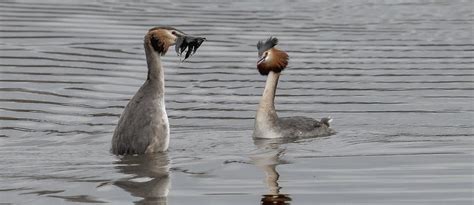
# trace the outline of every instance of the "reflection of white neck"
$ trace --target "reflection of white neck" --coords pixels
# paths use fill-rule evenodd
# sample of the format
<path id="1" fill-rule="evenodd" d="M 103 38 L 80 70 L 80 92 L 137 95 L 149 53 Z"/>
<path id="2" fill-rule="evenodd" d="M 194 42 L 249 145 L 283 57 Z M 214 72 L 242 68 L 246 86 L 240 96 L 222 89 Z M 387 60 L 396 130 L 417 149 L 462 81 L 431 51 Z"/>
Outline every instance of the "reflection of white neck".
<path id="1" fill-rule="evenodd" d="M 272 165 L 267 165 L 262 167 L 266 175 L 266 183 L 268 187 L 269 190 L 269 194 L 274 195 L 278 195 L 281 187 L 279 187 L 278 180 L 280 175 L 279 174 L 276 170 L 276 164 Z"/>
<path id="2" fill-rule="evenodd" d="M 272 71 L 270 71 L 267 78 L 265 87 L 257 112 L 256 116 L 255 123 L 254 137 L 267 138 L 273 138 L 278 136 L 274 134 L 267 134 L 270 129 L 275 126 L 275 123 L 278 118 L 277 114 L 275 110 L 274 101 L 275 96 L 280 73 L 276 73 Z"/>
<path id="3" fill-rule="evenodd" d="M 262 170 L 265 174 L 265 182 L 268 188 L 270 195 L 278 195 L 281 188 L 278 183 L 279 177 L 280 176 L 276 169 L 276 168 L 280 163 L 280 157 L 284 151 L 284 149 L 275 144 L 273 140 L 267 140 L 263 141 L 254 141 L 259 149 L 253 154 L 250 157 L 255 165 Z"/>

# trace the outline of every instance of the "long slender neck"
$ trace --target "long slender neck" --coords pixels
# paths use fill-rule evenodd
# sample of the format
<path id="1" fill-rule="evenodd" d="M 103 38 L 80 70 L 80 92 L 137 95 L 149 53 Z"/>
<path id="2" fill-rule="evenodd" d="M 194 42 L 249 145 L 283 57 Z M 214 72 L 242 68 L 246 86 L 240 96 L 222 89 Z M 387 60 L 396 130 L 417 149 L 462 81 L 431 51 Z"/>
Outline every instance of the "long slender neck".
<path id="1" fill-rule="evenodd" d="M 260 101 L 259 107 L 257 111 L 257 118 L 262 117 L 270 117 L 275 118 L 277 117 L 274 104 L 274 100 L 277 86 L 280 74 L 281 73 L 276 73 L 272 71 L 270 71 L 267 78 L 265 88 L 262 97 Z"/>
<path id="2" fill-rule="evenodd" d="M 162 98 L 164 95 L 164 72 L 161 63 L 161 58 L 159 53 L 155 51 L 151 45 L 147 43 L 145 43 L 144 48 L 145 46 L 145 51 L 146 55 L 148 70 L 147 82 L 151 84 L 152 85 L 157 87 L 157 92 Z"/>

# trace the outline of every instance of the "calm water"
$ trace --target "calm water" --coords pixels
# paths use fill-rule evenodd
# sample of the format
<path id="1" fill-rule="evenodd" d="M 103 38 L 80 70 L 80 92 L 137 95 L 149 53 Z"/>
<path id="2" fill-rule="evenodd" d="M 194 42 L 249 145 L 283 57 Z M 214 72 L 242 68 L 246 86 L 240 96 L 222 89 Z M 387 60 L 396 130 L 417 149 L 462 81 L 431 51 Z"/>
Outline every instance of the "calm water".
<path id="1" fill-rule="evenodd" d="M 278 200 L 294 205 L 331 204 L 473 204 L 473 200 L 474 54 L 472 1 L 313 1 L 271 1 L 256 3 L 252 0 L 220 2 L 204 1 L 129 2 L 117 0 L 75 1 L 7 1 L 0 2 L 0 204 L 69 204 L 76 203 L 145 204 L 191 204 L 216 205 L 259 204 L 263 201 Z M 189 33 L 204 36 L 208 39 L 193 58 L 183 64 L 171 51 L 164 59 L 167 92 L 166 102 L 172 130 L 170 150 L 165 156 L 119 158 L 108 153 L 113 130 L 124 107 L 145 79 L 146 68 L 142 41 L 147 29 L 157 25 L 172 25 Z M 256 42 L 272 35 L 280 38 L 280 47 L 290 53 L 290 65 L 281 78 L 276 103 L 281 116 L 302 115 L 318 118 L 330 115 L 335 119 L 333 126 L 339 133 L 329 137 L 287 142 L 252 140 L 253 116 L 263 89 L 265 77 L 259 75 L 256 69 Z"/>

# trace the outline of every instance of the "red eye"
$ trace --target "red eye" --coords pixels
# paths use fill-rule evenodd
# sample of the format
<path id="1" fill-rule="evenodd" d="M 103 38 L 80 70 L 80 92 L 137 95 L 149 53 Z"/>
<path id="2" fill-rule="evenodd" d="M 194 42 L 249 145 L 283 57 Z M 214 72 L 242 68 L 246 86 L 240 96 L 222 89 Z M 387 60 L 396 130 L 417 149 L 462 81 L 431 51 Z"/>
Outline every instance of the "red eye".
<path id="1" fill-rule="evenodd" d="M 172 34 L 175 35 L 177 34 L 176 31 L 172 31 Z"/>

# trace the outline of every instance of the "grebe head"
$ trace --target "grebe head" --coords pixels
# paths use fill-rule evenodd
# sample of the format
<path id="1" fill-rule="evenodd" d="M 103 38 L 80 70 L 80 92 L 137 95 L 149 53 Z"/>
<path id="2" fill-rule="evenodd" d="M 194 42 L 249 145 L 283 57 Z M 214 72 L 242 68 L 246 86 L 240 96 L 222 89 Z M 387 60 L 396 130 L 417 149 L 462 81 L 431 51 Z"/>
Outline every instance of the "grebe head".
<path id="1" fill-rule="evenodd" d="M 267 75 L 271 71 L 278 73 L 282 71 L 287 66 L 289 57 L 286 52 L 280 50 L 274 47 L 278 44 L 278 38 L 271 37 L 265 41 L 259 41 L 257 45 L 259 61 L 258 59 L 257 63 L 257 67 L 261 75 Z"/>
<path id="2" fill-rule="evenodd" d="M 162 26 L 160 27 L 155 27 L 149 30 L 145 38 L 145 43 L 150 43 L 154 50 L 161 55 L 165 55 L 167 51 L 170 46 L 175 45 L 175 50 L 180 57 L 186 50 L 186 52 L 184 60 L 194 54 L 200 46 L 206 39 L 202 37 L 197 37 L 189 35 L 180 30 L 167 26 Z"/>

